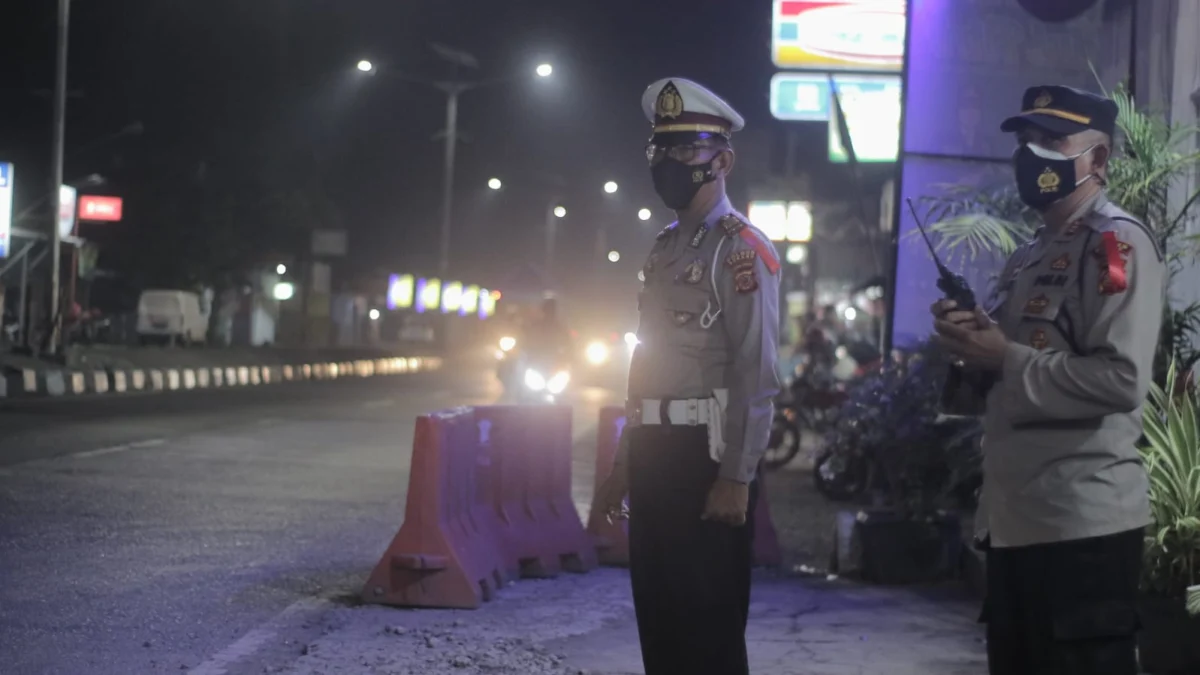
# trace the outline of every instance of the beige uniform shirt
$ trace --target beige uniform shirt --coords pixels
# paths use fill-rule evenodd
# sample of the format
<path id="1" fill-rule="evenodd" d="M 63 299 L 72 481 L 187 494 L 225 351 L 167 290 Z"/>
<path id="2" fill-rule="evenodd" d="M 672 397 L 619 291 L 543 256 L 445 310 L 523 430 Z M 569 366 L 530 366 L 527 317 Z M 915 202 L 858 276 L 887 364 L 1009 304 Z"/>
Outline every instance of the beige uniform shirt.
<path id="1" fill-rule="evenodd" d="M 777 371 L 779 316 L 779 264 L 774 245 L 724 198 L 699 226 L 684 227 L 676 223 L 662 231 L 643 268 L 645 283 L 639 297 L 639 340 L 631 364 L 628 393 L 630 401 L 669 398 L 673 399 L 710 398 L 717 389 L 729 391 L 722 432 L 726 447 L 721 457 L 720 477 L 747 483 L 752 481 L 768 441 L 773 413 L 773 400 L 780 388 Z"/>
<path id="2" fill-rule="evenodd" d="M 1010 258 L 986 307 L 1010 341 L 1002 372 L 983 377 L 966 373 L 957 392 L 947 392 L 948 412 L 968 412 L 973 405 L 984 404 L 984 482 L 977 526 L 980 534 L 990 534 L 993 547 L 1021 546 L 1101 536 L 1143 527 L 1149 523 L 1148 480 L 1135 445 L 1142 434 L 1141 405 L 1148 393 L 1163 310 L 1166 268 L 1154 235 L 1100 194 L 1071 224 L 1054 234 L 1043 228 Z"/>

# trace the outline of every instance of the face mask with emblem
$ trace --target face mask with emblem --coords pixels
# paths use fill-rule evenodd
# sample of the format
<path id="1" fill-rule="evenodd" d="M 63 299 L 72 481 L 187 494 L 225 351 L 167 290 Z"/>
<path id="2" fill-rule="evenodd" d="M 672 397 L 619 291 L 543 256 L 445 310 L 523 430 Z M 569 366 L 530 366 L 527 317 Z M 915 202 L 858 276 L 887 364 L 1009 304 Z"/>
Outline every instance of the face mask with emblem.
<path id="1" fill-rule="evenodd" d="M 717 176 L 713 170 L 713 161 L 694 165 L 685 163 L 672 157 L 668 156 L 657 161 L 651 168 L 652 177 L 655 190 L 668 208 L 678 211 L 688 207 L 702 186 L 715 180 Z"/>
<path id="2" fill-rule="evenodd" d="M 1014 157 L 1015 176 L 1019 194 L 1023 202 L 1035 209 L 1043 209 L 1066 197 L 1086 181 L 1093 177 L 1092 173 L 1077 180 L 1075 166 L 1077 159 L 1092 151 L 1096 146 L 1094 145 L 1075 155 L 1069 156 L 1042 147 L 1032 143 L 1026 143 L 1019 148 Z"/>

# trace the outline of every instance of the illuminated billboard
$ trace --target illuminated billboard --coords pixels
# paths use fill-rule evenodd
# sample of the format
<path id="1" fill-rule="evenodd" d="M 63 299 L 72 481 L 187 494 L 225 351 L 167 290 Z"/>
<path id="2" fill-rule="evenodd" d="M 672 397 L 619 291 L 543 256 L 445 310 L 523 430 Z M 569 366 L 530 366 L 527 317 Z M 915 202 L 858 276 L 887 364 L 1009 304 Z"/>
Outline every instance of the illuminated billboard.
<path id="1" fill-rule="evenodd" d="M 75 232 L 76 214 L 77 189 L 71 186 L 65 185 L 61 185 L 59 191 L 59 213 L 58 222 L 59 236 L 65 238 L 70 236 Z"/>
<path id="2" fill-rule="evenodd" d="M 413 307 L 415 292 L 415 280 L 412 274 L 398 275 L 394 274 L 389 277 L 387 293 L 387 307 L 390 310 L 405 309 Z"/>
<path id="3" fill-rule="evenodd" d="M 118 197 L 86 195 L 79 198 L 78 213 L 80 220 L 100 222 L 118 222 L 122 220 L 123 203 L 122 199 Z"/>
<path id="4" fill-rule="evenodd" d="M 877 72 L 899 72 L 903 66 L 906 22 L 906 0 L 775 0 L 773 6 L 772 59 L 779 68 L 826 71 Z"/>
<path id="5" fill-rule="evenodd" d="M 433 279 L 421 279 L 417 281 L 414 308 L 417 313 L 424 313 L 427 309 L 438 310 L 440 305 L 441 297 L 441 284 L 439 280 L 435 278 Z"/>
<path id="6" fill-rule="evenodd" d="M 794 73 L 777 73 L 772 79 L 770 89 L 770 111 L 776 119 L 791 121 L 824 121 L 829 120 L 832 97 L 827 75 L 816 73 Z"/>
<path id="7" fill-rule="evenodd" d="M 796 201 L 756 201 L 751 203 L 747 211 L 748 219 L 773 241 L 803 243 L 811 241 L 813 230 L 813 221 L 810 203 Z"/>
<path id="8" fill-rule="evenodd" d="M 448 282 L 444 287 L 442 294 L 441 311 L 444 313 L 456 313 L 460 310 L 462 303 L 463 285 L 459 282 Z"/>
<path id="9" fill-rule="evenodd" d="M 10 256 L 13 198 L 13 188 L 14 168 L 12 163 L 0 162 L 0 259 Z"/>
<path id="10" fill-rule="evenodd" d="M 459 316 L 467 316 L 478 312 L 480 301 L 480 287 L 473 285 L 467 287 L 463 290 L 461 306 L 459 312 Z"/>
<path id="11" fill-rule="evenodd" d="M 837 77 L 836 84 L 850 137 L 859 162 L 895 162 L 898 157 L 902 100 L 900 78 L 895 76 L 856 76 L 852 77 Z M 831 112 L 829 126 L 829 161 L 836 163 L 848 162 L 848 156 L 841 141 L 835 108 Z"/>

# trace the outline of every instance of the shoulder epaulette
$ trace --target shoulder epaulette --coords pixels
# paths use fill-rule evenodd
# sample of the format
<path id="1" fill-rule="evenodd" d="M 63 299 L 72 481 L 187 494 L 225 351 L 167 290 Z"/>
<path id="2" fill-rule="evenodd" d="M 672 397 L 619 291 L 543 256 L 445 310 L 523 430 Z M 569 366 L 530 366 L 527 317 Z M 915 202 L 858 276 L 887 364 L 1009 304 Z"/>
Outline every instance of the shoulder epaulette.
<path id="1" fill-rule="evenodd" d="M 1105 206 L 1110 208 L 1099 209 L 1096 213 L 1101 216 L 1108 222 L 1117 221 L 1131 224 L 1144 233 L 1151 243 L 1154 249 L 1157 259 L 1161 262 L 1164 260 L 1165 256 L 1156 233 L 1147 225 L 1141 221 L 1127 214 L 1113 204 L 1110 203 Z M 1106 222 L 1094 223 L 1102 227 Z M 1094 226 L 1093 229 L 1099 229 Z"/>
<path id="2" fill-rule="evenodd" d="M 746 229 L 747 223 L 737 215 L 733 214 L 728 214 L 719 218 L 719 223 L 727 236 L 734 236 Z"/>

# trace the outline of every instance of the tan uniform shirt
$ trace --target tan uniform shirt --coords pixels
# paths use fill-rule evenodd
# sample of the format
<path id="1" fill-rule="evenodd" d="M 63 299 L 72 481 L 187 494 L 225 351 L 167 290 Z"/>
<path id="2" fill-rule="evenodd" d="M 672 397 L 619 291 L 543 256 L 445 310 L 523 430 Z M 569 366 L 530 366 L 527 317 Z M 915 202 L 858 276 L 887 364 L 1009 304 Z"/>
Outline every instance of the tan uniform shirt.
<path id="1" fill-rule="evenodd" d="M 639 298 L 639 342 L 630 365 L 629 400 L 710 398 L 716 390 L 729 390 L 722 433 L 726 446 L 721 458 L 720 477 L 751 483 L 768 442 L 773 413 L 773 400 L 780 388 L 777 371 L 779 316 L 779 263 L 773 244 L 723 199 L 699 226 L 684 227 L 676 223 L 662 231 L 643 268 L 645 283 Z"/>
<path id="2" fill-rule="evenodd" d="M 1100 195 L 1069 225 L 1054 234 L 1043 228 L 1009 259 L 986 308 L 1010 341 L 1002 372 L 990 376 L 990 388 L 979 387 L 980 378 L 966 374 L 966 386 L 948 394 L 949 412 L 965 412 L 983 402 L 984 483 L 977 526 L 990 535 L 993 547 L 1021 546 L 1102 536 L 1142 527 L 1150 523 L 1147 476 L 1135 446 L 1142 433 L 1141 406 L 1149 389 L 1163 311 L 1166 268 L 1155 238 L 1146 228 Z"/>

